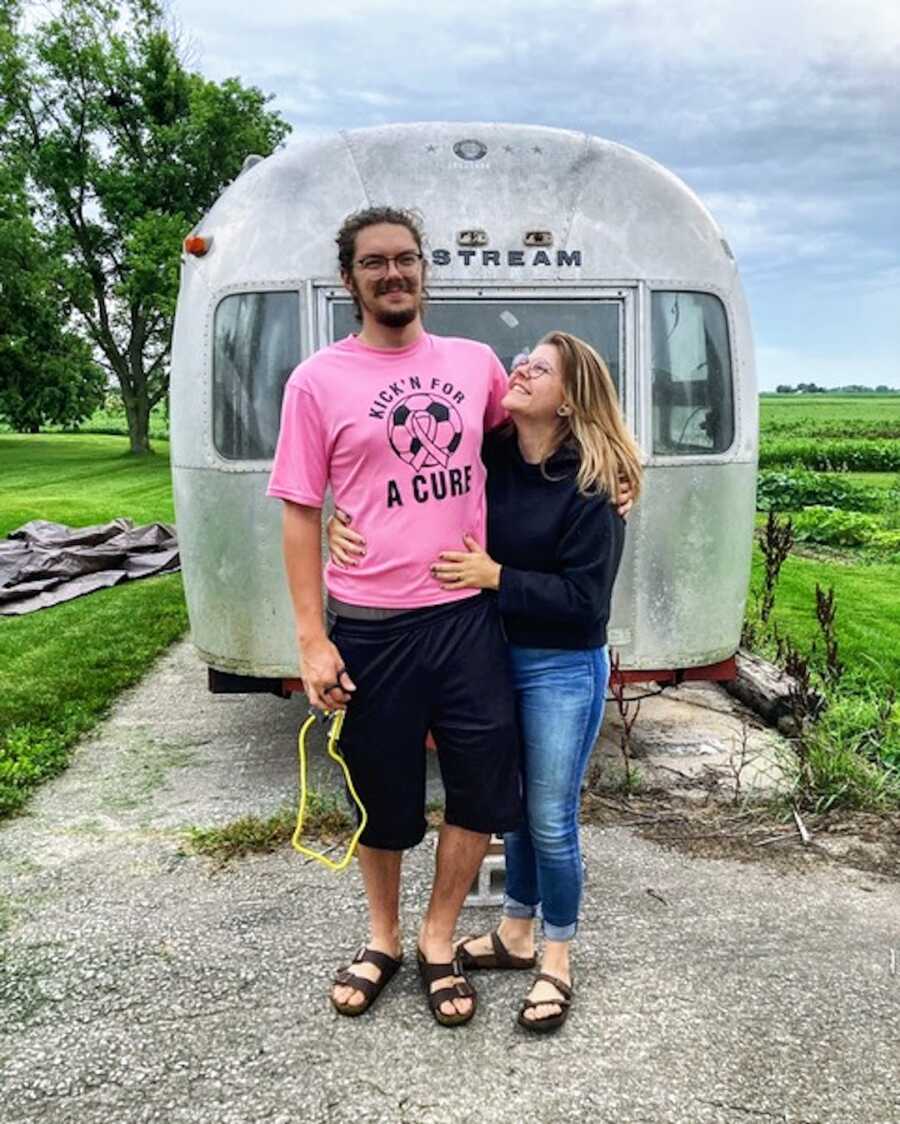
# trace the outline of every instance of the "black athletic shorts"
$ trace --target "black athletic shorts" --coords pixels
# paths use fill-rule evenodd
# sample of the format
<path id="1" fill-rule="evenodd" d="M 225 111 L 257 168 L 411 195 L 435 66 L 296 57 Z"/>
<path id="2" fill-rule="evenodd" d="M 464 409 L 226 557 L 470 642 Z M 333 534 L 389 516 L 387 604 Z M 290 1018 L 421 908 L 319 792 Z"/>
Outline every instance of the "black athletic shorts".
<path id="1" fill-rule="evenodd" d="M 435 740 L 446 795 L 445 822 L 480 833 L 514 830 L 521 820 L 518 736 L 507 650 L 494 597 L 484 594 L 449 604 L 405 612 L 385 620 L 360 620 L 338 617 L 330 634 L 356 687 L 348 707 L 339 744 L 369 819 L 360 841 L 368 847 L 400 851 L 418 844 L 425 834 L 426 733 L 430 730 Z"/>

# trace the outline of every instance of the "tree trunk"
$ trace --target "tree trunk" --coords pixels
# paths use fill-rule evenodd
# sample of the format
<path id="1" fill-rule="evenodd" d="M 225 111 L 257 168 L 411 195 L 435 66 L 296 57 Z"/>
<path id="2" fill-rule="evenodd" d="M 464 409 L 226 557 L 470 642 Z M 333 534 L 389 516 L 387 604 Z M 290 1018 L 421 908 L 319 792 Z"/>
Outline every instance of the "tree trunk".
<path id="1" fill-rule="evenodd" d="M 144 364 L 143 348 L 146 340 L 145 329 L 145 319 L 139 307 L 132 306 L 131 311 L 131 333 L 126 352 L 123 357 L 127 375 L 126 379 L 120 377 L 128 422 L 131 454 L 145 454 L 151 451 L 149 438 L 150 396 Z M 124 393 L 127 383 L 128 393 Z"/>
<path id="2" fill-rule="evenodd" d="M 123 399 L 129 431 L 130 449 L 131 454 L 141 455 L 151 452 L 149 437 L 149 421 L 150 409 L 146 394 L 140 395 L 123 395 Z"/>

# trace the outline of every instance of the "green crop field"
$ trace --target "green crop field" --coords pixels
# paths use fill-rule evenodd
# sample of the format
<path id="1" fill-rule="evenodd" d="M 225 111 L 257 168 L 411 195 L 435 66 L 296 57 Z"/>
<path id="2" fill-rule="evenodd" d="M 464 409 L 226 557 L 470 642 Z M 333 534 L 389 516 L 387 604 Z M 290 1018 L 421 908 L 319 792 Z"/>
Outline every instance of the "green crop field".
<path id="1" fill-rule="evenodd" d="M 760 430 L 764 442 L 778 437 L 802 438 L 807 437 L 864 438 L 900 438 L 900 394 L 873 394 L 867 395 L 861 394 L 843 395 L 809 394 L 765 394 L 760 396 Z"/>
<path id="2" fill-rule="evenodd" d="M 793 395 L 762 395 L 760 401 L 760 468 L 801 467 L 820 472 L 885 473 L 900 472 L 900 394 L 840 395 L 811 394 Z"/>
<path id="3" fill-rule="evenodd" d="M 900 394 L 842 395 L 805 394 L 801 395 L 762 395 L 760 415 L 760 470 L 757 507 L 792 516 L 800 534 L 799 555 L 815 556 L 815 567 L 840 585 L 847 580 L 849 570 L 862 574 L 861 568 L 888 563 L 882 575 L 883 595 L 875 598 L 885 613 L 885 624 L 893 623 L 900 633 L 900 606 Z M 896 437 L 844 437 L 856 425 L 896 432 Z M 854 467 L 859 460 L 884 463 L 884 471 Z M 855 597 L 848 587 L 845 600 L 869 600 L 872 592 Z M 834 437 L 816 436 L 825 424 L 836 432 Z M 859 603 L 859 614 L 867 610 Z"/>

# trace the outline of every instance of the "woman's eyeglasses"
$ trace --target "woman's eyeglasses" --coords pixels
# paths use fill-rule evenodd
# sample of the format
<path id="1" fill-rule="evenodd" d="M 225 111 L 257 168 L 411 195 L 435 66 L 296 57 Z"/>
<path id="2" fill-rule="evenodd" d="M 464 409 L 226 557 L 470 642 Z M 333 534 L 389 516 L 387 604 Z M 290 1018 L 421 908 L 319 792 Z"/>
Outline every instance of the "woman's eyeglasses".
<path id="1" fill-rule="evenodd" d="M 529 380 L 533 380 L 547 374 L 555 373 L 552 367 L 547 361 L 539 359 L 532 361 L 527 353 L 521 353 L 513 359 L 510 369 L 510 373 L 519 373 Z"/>

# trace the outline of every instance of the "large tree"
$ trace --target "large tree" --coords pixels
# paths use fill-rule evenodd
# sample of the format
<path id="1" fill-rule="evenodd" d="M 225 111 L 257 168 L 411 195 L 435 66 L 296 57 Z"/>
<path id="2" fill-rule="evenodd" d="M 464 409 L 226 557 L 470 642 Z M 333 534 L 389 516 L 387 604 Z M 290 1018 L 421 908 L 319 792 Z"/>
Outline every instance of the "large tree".
<path id="1" fill-rule="evenodd" d="M 90 346 L 71 329 L 71 308 L 59 280 L 56 257 L 46 245 L 33 224 L 22 169 L 11 162 L 0 165 L 0 417 L 18 431 L 35 432 L 48 423 L 76 425 L 103 401 L 106 379 L 92 357 Z"/>
<path id="2" fill-rule="evenodd" d="M 268 156 L 289 132 L 289 124 L 265 107 L 270 98 L 232 77 L 218 84 L 188 70 L 179 56 L 178 45 L 156 0 L 64 0 L 58 11 L 28 32 L 23 29 L 21 0 L 0 0 L 0 91 L 7 121 L 2 140 L 5 156 L 25 161 L 43 235 L 60 256 L 59 279 L 85 336 L 121 388 L 133 453 L 149 450 L 149 410 L 167 394 L 169 357 L 182 241 L 252 152 Z"/>

